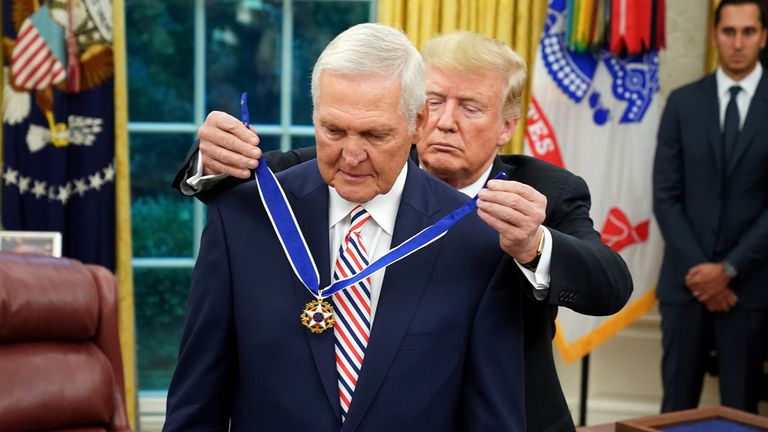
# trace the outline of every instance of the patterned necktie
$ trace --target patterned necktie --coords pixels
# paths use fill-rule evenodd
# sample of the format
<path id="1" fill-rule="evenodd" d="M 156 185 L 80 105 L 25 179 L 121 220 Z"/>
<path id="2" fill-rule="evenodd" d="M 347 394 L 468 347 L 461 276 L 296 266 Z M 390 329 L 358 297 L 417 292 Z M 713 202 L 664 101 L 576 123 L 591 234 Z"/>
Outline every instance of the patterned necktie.
<path id="1" fill-rule="evenodd" d="M 361 369 L 370 334 L 371 300 L 371 290 L 370 277 L 333 295 L 336 313 L 335 338 L 335 353 L 343 422 L 348 411 Z M 357 273 L 368 265 L 368 254 L 362 242 L 360 231 L 365 223 L 372 217 L 359 205 L 352 210 L 350 227 L 340 246 L 333 274 L 334 280 L 346 278 Z"/>
<path id="2" fill-rule="evenodd" d="M 727 105 L 725 113 L 723 129 L 723 172 L 726 172 L 734 148 L 739 135 L 740 119 L 737 103 L 737 95 L 743 89 L 739 86 L 735 85 L 729 88 L 730 95 L 730 99 Z"/>

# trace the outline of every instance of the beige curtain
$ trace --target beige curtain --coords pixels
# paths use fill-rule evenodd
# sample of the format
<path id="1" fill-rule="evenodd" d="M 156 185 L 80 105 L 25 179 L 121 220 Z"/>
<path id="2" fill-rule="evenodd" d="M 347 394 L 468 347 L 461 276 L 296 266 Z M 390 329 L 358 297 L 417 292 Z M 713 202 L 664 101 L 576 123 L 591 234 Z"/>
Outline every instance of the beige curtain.
<path id="1" fill-rule="evenodd" d="M 523 140 L 526 116 L 529 98 L 533 62 L 546 15 L 547 0 L 383 0 L 379 0 L 379 22 L 403 29 L 420 50 L 426 40 L 437 34 L 454 30 L 464 30 L 480 33 L 508 44 L 524 58 L 528 66 L 529 78 L 523 96 L 522 115 L 515 134 L 510 142 L 502 149 L 502 153 L 521 153 L 523 148 Z"/>
<path id="2" fill-rule="evenodd" d="M 704 67 L 705 73 L 712 73 L 717 68 L 719 60 L 716 50 L 710 40 L 709 34 L 708 32 L 706 40 L 706 47 L 705 63 Z M 721 0 L 709 0 L 709 10 L 707 26 L 707 32 L 712 27 L 714 20 L 714 16 L 715 10 L 720 1 Z"/>

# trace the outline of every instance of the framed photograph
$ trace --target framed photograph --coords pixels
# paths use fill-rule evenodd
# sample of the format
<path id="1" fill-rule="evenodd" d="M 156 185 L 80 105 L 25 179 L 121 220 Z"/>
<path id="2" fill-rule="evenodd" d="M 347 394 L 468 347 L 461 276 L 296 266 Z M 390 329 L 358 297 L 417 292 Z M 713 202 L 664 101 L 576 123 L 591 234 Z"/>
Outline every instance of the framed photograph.
<path id="1" fill-rule="evenodd" d="M 26 231 L 0 231 L 0 251 L 20 253 L 34 253 L 57 257 L 61 256 L 62 235 L 58 232 Z"/>
<path id="2" fill-rule="evenodd" d="M 616 422 L 615 432 L 685 432 L 708 431 L 728 431 L 749 432 L 768 431 L 768 418 L 726 407 L 718 406 L 673 412 L 652 416 Z"/>

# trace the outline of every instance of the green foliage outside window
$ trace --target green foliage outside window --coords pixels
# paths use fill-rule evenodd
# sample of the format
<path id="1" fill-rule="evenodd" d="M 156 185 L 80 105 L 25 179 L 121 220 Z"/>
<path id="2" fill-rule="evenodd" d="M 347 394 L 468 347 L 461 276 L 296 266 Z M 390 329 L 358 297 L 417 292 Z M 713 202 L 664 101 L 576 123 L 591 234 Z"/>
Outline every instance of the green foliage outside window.
<path id="1" fill-rule="evenodd" d="M 183 197 L 170 189 L 171 180 L 194 140 L 193 131 L 202 120 L 194 109 L 219 110 L 239 115 L 239 92 L 248 91 L 252 122 L 276 127 L 285 124 L 306 126 L 311 124 L 310 73 L 317 55 L 333 37 L 351 25 L 369 20 L 370 1 L 258 0 L 125 0 L 126 33 L 128 54 L 129 136 L 130 140 L 133 247 L 134 258 L 142 260 L 134 268 L 134 295 L 136 320 L 139 390 L 166 390 L 176 363 L 192 269 L 171 259 L 187 259 L 187 264 L 194 256 L 195 225 L 193 199 Z M 293 30 L 288 47 L 284 46 L 283 13 L 293 10 Z M 263 150 L 279 148 L 281 136 L 273 133 L 260 137 Z M 195 17 L 204 15 L 203 47 L 196 47 Z M 292 148 L 314 145 L 314 137 L 290 136 Z M 282 110 L 281 91 L 289 87 L 291 111 Z M 291 74 L 283 74 L 284 49 L 290 49 Z M 195 64 L 202 64 L 204 73 L 195 75 Z M 195 55 L 204 54 L 203 63 L 195 63 Z M 137 123 L 142 123 L 143 130 L 131 129 Z M 286 88 L 281 79 L 291 80 Z"/>

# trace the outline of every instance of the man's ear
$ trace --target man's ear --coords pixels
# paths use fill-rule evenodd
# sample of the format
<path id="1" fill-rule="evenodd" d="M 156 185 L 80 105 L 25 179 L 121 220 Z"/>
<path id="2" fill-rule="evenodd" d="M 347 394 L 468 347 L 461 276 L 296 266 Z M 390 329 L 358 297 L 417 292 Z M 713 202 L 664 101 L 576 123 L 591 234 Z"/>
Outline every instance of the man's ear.
<path id="1" fill-rule="evenodd" d="M 420 141 L 424 138 L 427 131 L 427 126 L 429 118 L 429 111 L 427 105 L 425 104 L 420 112 L 417 114 L 415 122 L 415 130 L 413 136 L 413 142 L 414 144 Z"/>
<path id="2" fill-rule="evenodd" d="M 497 147 L 502 147 L 507 144 L 512 137 L 515 131 L 515 129 L 520 119 L 512 118 L 505 118 L 503 121 L 503 126 L 501 131 L 499 135 L 499 139 L 497 143 Z"/>

